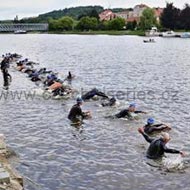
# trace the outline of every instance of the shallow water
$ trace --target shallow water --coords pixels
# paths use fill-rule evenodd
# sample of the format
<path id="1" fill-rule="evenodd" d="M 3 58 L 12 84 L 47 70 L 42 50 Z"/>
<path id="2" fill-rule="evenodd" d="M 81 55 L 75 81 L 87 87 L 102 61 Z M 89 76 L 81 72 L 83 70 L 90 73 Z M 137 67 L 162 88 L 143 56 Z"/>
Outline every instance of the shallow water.
<path id="1" fill-rule="evenodd" d="M 37 96 L 33 99 L 23 97 L 19 99 L 10 97 L 6 101 L 1 95 L 0 106 L 0 116 L 1 120 L 0 131 L 6 135 L 8 145 L 20 155 L 20 163 L 16 169 L 36 183 L 27 180 L 24 182 L 27 190 L 85 190 L 103 190 L 123 190 L 130 189 L 141 190 L 154 188 L 159 189 L 175 190 L 180 188 L 184 190 L 189 190 L 189 167 L 183 172 L 164 173 L 157 168 L 149 166 L 144 160 L 147 144 L 137 131 L 137 128 L 145 123 L 147 117 L 154 116 L 156 120 L 171 124 L 172 128 L 171 134 L 172 140 L 169 146 L 184 150 L 188 152 L 190 144 L 189 124 L 190 118 L 189 110 L 190 102 L 190 61 L 189 54 L 190 39 L 172 39 L 156 38 L 156 43 L 143 43 L 143 37 L 123 36 L 103 36 L 57 35 L 28 35 L 0 35 L 0 53 L 16 52 L 33 61 L 39 62 L 43 66 L 61 73 L 64 77 L 70 69 L 77 77 L 71 84 L 80 91 L 96 87 L 109 93 L 115 94 L 122 104 L 119 108 L 104 108 L 97 106 L 98 102 L 88 102 L 84 104 L 83 109 L 92 111 L 93 118 L 85 122 L 82 130 L 76 129 L 70 125 L 67 119 L 68 111 L 75 102 L 73 98 L 67 101 L 46 99 Z M 124 107 L 131 101 L 136 101 L 140 109 L 145 110 L 149 112 L 148 116 L 142 116 L 138 121 L 112 120 L 103 117 L 116 112 Z M 10 72 L 13 77 L 13 81 L 10 88 L 12 92 L 30 91 L 36 87 L 34 83 L 30 82 L 24 75 L 15 71 L 11 67 Z M 0 86 L 2 86 L 2 79 L 0 79 Z"/>

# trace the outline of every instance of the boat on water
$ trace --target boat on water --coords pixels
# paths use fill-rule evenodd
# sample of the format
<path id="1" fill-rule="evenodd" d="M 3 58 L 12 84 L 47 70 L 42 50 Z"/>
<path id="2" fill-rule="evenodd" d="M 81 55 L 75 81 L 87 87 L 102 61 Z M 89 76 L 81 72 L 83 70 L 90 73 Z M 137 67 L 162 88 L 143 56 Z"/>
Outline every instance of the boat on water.
<path id="1" fill-rule="evenodd" d="M 13 32 L 15 33 L 13 34 L 26 34 L 28 32 L 24 30 L 17 30 Z"/>
<path id="2" fill-rule="evenodd" d="M 162 33 L 162 37 L 176 37 L 176 33 L 173 31 L 167 31 Z"/>
<path id="3" fill-rule="evenodd" d="M 149 39 L 147 40 L 143 40 L 144 43 L 155 43 L 155 40 L 153 39 Z"/>
<path id="4" fill-rule="evenodd" d="M 146 31 L 145 34 L 146 36 L 151 37 L 156 37 L 160 36 L 160 31 L 159 33 L 157 27 L 152 27 L 151 30 Z"/>
<path id="5" fill-rule="evenodd" d="M 186 32 L 184 33 L 182 33 L 180 37 L 183 38 L 190 38 L 190 33 Z"/>

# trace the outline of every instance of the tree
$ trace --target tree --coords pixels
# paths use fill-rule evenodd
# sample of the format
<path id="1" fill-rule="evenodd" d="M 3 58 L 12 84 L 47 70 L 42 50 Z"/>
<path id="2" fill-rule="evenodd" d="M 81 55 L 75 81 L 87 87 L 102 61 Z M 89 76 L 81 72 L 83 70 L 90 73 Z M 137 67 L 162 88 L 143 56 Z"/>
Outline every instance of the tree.
<path id="1" fill-rule="evenodd" d="M 82 13 L 84 14 L 79 15 L 77 19 L 77 20 L 81 20 L 80 19 L 87 16 L 87 14 Z"/>
<path id="2" fill-rule="evenodd" d="M 96 29 L 98 23 L 97 19 L 93 17 L 91 18 L 87 16 L 88 17 L 82 17 L 79 21 L 76 27 L 76 29 L 81 30 L 91 30 L 89 29 L 93 30 Z"/>
<path id="3" fill-rule="evenodd" d="M 94 9 L 89 13 L 89 17 L 93 17 L 97 19 L 98 21 L 99 19 L 99 15 L 96 9 Z"/>
<path id="4" fill-rule="evenodd" d="M 127 30 L 135 30 L 135 29 L 137 26 L 137 22 L 135 20 L 132 22 L 127 22 L 126 27 Z"/>
<path id="5" fill-rule="evenodd" d="M 51 19 L 49 19 L 48 22 L 49 26 L 49 30 L 53 31 L 56 30 L 57 30 L 58 24 L 57 20 Z"/>
<path id="6" fill-rule="evenodd" d="M 179 23 L 180 13 L 180 9 L 175 8 L 173 5 L 173 3 L 167 3 L 166 6 L 166 8 L 164 8 L 163 12 L 160 19 L 161 21 L 162 26 L 165 28 L 172 29 L 172 30 L 180 28 L 179 27 Z"/>
<path id="7" fill-rule="evenodd" d="M 108 29 L 113 30 L 122 30 L 125 26 L 125 19 L 118 17 L 114 19 L 109 21 L 108 24 Z"/>
<path id="8" fill-rule="evenodd" d="M 157 25 L 156 16 L 155 18 L 154 10 L 150 8 L 145 9 L 142 13 L 142 16 L 140 18 L 140 24 L 139 22 L 140 29 L 145 30 L 151 29 L 151 27 Z"/>
<path id="9" fill-rule="evenodd" d="M 186 30 L 190 30 L 190 18 L 189 20 L 190 16 L 190 5 L 188 4 L 186 4 L 184 9 L 181 11 L 180 18 L 180 24 L 181 28 Z"/>
<path id="10" fill-rule="evenodd" d="M 68 30 L 66 31 L 72 30 L 74 21 L 73 20 L 72 18 L 67 16 L 68 17 L 63 17 L 58 20 L 59 25 L 59 29 L 62 30 Z"/>
<path id="11" fill-rule="evenodd" d="M 107 30 L 108 28 L 108 21 L 101 21 L 103 22 L 99 22 L 97 26 L 97 29 L 100 30 Z"/>
<path id="12" fill-rule="evenodd" d="M 74 21 L 71 17 L 62 17 L 62 18 L 57 20 L 53 19 L 49 19 L 48 24 L 49 22 L 49 30 L 54 30 L 59 31 L 68 30 L 66 31 L 71 30 L 72 30 Z"/>
<path id="13" fill-rule="evenodd" d="M 90 12 L 86 13 L 82 13 L 82 14 L 78 16 L 78 20 L 79 20 L 83 17 L 88 17 L 86 16 L 91 17 L 93 17 L 97 19 L 99 22 L 99 15 L 96 9 L 91 10 Z"/>

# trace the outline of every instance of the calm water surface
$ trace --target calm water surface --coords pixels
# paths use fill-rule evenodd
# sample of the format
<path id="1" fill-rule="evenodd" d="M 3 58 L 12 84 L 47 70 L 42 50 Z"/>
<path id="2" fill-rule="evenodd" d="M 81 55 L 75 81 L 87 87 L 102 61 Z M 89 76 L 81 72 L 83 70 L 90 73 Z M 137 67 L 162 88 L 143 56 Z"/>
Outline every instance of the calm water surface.
<path id="1" fill-rule="evenodd" d="M 138 127 L 144 125 L 147 117 L 151 116 L 156 118 L 158 122 L 170 123 L 173 129 L 171 133 L 172 140 L 169 146 L 189 152 L 190 142 L 190 116 L 189 112 L 190 102 L 190 39 L 169 39 L 157 38 L 155 43 L 145 44 L 142 37 L 114 36 L 47 35 L 28 35 L 0 35 L 0 54 L 11 52 L 16 52 L 34 61 L 39 62 L 41 67 L 46 67 L 60 73 L 64 76 L 70 70 L 78 77 L 72 82 L 73 88 L 89 90 L 94 87 L 117 94 L 123 104 L 117 108 L 103 108 L 98 106 L 98 102 L 88 102 L 83 106 L 83 110 L 91 110 L 93 115 L 92 119 L 85 122 L 82 130 L 78 130 L 71 126 L 67 119 L 68 111 L 75 102 L 73 98 L 67 101 L 61 100 L 47 100 L 37 97 L 32 100 L 10 98 L 6 100 L 1 97 L 0 104 L 0 132 L 6 135 L 8 145 L 19 154 L 20 162 L 17 167 L 21 174 L 31 179 L 34 183 L 26 179 L 25 186 L 27 190 L 124 190 L 128 189 L 139 190 L 160 189 L 175 190 L 179 189 L 188 190 L 190 186 L 189 177 L 190 171 L 188 167 L 184 172 L 176 171 L 171 173 L 149 166 L 144 159 L 148 145 L 137 131 Z M 140 109 L 150 112 L 147 116 L 142 116 L 138 121 L 110 120 L 103 117 L 126 107 L 129 101 L 136 101 Z M 37 87 L 22 74 L 11 68 L 10 72 L 14 78 L 9 91 L 30 91 Z M 0 79 L 0 86 L 2 86 L 2 78 Z"/>

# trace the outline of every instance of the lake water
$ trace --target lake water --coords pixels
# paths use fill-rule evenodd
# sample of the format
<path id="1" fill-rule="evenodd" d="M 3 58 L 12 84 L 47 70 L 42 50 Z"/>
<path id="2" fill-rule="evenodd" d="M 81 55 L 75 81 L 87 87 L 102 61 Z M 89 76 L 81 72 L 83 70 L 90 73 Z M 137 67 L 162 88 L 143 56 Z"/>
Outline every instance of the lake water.
<path id="1" fill-rule="evenodd" d="M 98 106 L 101 101 L 93 101 L 84 103 L 83 110 L 91 110 L 93 117 L 85 122 L 83 129 L 78 130 L 71 126 L 67 118 L 68 113 L 75 100 L 54 100 L 37 97 L 33 99 L 19 98 L 6 98 L 2 97 L 3 90 L 0 90 L 1 95 L 0 104 L 0 133 L 4 133 L 7 138 L 7 144 L 19 154 L 20 162 L 17 167 L 20 173 L 33 181 L 25 179 L 25 189 L 30 190 L 123 190 L 129 189 L 138 190 L 160 189 L 175 190 L 179 189 L 188 190 L 190 185 L 189 179 L 190 169 L 187 168 L 183 171 L 168 172 L 151 166 L 146 163 L 145 155 L 148 144 L 137 131 L 137 127 L 145 125 L 147 117 L 154 117 L 158 123 L 161 122 L 168 123 L 172 126 L 170 147 L 175 148 L 189 152 L 190 142 L 190 115 L 189 111 L 190 103 L 190 39 L 171 38 L 173 39 L 156 38 L 156 43 L 143 43 L 143 37 L 130 36 L 78 35 L 25 34 L 27 35 L 0 35 L 0 54 L 11 52 L 16 52 L 33 61 L 40 62 L 39 67 L 46 67 L 60 73 L 64 77 L 70 70 L 78 77 L 72 82 L 72 86 L 80 91 L 89 90 L 95 87 L 110 94 L 114 94 L 121 103 L 119 108 L 104 108 Z M 123 108 L 126 108 L 129 102 L 137 102 L 138 109 L 148 111 L 148 115 L 143 115 L 136 121 L 114 120 L 106 119 L 105 116 L 116 113 Z M 13 77 L 13 81 L 10 87 L 11 92 L 29 92 L 37 86 L 22 74 L 10 67 L 10 72 Z M 173 159 L 179 155 L 166 154 Z M 0 78 L 0 86 L 2 86 L 2 78 Z"/>

